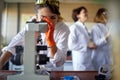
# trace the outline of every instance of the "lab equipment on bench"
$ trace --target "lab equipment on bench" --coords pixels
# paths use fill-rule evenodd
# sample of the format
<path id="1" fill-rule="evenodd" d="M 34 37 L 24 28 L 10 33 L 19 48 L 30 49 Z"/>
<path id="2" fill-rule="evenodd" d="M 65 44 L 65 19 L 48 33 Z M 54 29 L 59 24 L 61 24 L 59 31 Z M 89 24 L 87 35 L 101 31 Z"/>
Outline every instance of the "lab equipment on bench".
<path id="1" fill-rule="evenodd" d="M 42 75 L 46 75 L 50 76 L 50 74 L 45 67 L 45 66 L 47 63 L 48 61 L 49 63 L 49 56 L 48 58 L 46 54 L 37 54 L 41 51 L 40 50 L 44 51 L 42 50 L 47 50 L 47 46 L 43 45 L 44 46 L 37 45 L 36 48 L 37 53 L 35 57 L 35 60 L 36 64 L 35 62 L 36 70 L 35 68 L 36 73 Z"/>
<path id="2" fill-rule="evenodd" d="M 22 49 L 24 49 L 22 45 L 18 45 L 16 46 L 15 47 L 15 52 L 16 54 L 12 56 L 12 57 L 9 61 L 9 70 L 22 71 L 24 70 L 23 61 L 22 63 L 23 52 L 24 50 Z"/>
<path id="3" fill-rule="evenodd" d="M 112 67 L 109 65 L 101 65 L 99 68 L 98 74 L 95 78 L 97 79 L 95 80 L 111 80 L 112 78 Z"/>
<path id="4" fill-rule="evenodd" d="M 7 80 L 41 80 L 39 79 L 44 80 L 49 80 L 49 76 L 47 75 L 43 75 L 45 76 L 41 75 L 37 75 L 35 74 L 36 70 L 36 65 L 35 65 L 36 63 L 35 58 L 37 54 L 38 56 L 36 49 L 35 33 L 36 32 L 38 32 L 45 33 L 47 29 L 47 23 L 45 22 L 27 22 L 26 25 L 27 26 L 26 29 L 24 40 L 25 41 L 24 46 L 23 62 L 24 68 L 23 74 L 17 75 L 8 76 Z M 48 61 L 48 58 L 47 59 Z"/>
<path id="5" fill-rule="evenodd" d="M 35 21 L 37 22 L 33 21 L 35 22 L 28 22 L 30 21 L 26 22 L 27 23 L 26 30 L 28 31 L 32 31 L 36 32 L 45 33 L 46 32 L 48 27 L 47 28 L 47 23 L 42 21 Z"/>
<path id="6" fill-rule="evenodd" d="M 22 59 L 23 57 L 23 53 L 24 49 L 22 45 L 18 45 L 20 46 L 15 46 L 15 50 L 16 54 L 12 56 L 12 57 L 9 62 L 9 70 L 22 71 L 24 70 L 23 60 Z M 40 65 L 46 65 L 47 63 L 48 61 L 49 63 L 49 56 L 48 58 L 46 54 L 36 54 L 35 59 L 36 64 L 35 62 L 36 69 L 37 73 L 39 69 L 39 74 L 41 70 Z M 44 51 L 47 50 L 47 46 L 43 45 L 42 46 L 40 45 L 36 45 L 36 52 L 39 53 L 40 51 Z"/>

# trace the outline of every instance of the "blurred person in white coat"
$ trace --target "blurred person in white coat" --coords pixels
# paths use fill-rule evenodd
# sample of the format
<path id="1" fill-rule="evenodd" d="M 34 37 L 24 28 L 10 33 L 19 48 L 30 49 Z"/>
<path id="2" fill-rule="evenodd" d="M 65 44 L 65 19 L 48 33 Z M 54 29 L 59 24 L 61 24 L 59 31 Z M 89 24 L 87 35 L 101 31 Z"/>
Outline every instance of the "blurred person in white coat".
<path id="1" fill-rule="evenodd" d="M 95 24 L 96 23 L 93 27 L 91 33 L 93 41 L 97 47 L 94 51 L 93 56 L 92 54 L 93 62 L 95 70 L 98 70 L 100 66 L 105 65 L 112 65 L 112 58 L 111 53 L 113 52 L 111 52 L 110 37 L 110 31 L 109 31 L 107 26 L 105 25 L 107 25 L 108 17 L 108 12 L 105 8 L 102 8 L 98 9 L 98 10 L 94 19 Z"/>
<path id="2" fill-rule="evenodd" d="M 42 54 L 46 54 L 49 58 L 50 56 L 50 63 L 45 66 L 47 68 L 45 69 L 56 70 L 63 70 L 63 65 L 66 59 L 66 55 L 68 47 L 67 42 L 68 41 L 69 29 L 62 20 L 63 20 L 60 14 L 59 9 L 59 1 L 57 0 L 52 1 L 48 0 L 44 0 L 40 1 L 40 3 L 35 4 L 35 8 L 36 14 L 38 16 L 33 17 L 33 20 L 38 21 L 42 18 L 43 20 L 44 21 L 48 23 L 48 31 L 47 29 L 46 33 L 42 33 L 38 34 L 37 32 L 36 36 L 37 38 L 39 34 L 42 37 L 40 37 L 42 41 L 41 42 L 39 45 L 47 45 L 49 47 L 48 50 L 43 52 Z M 15 55 L 15 46 L 19 45 L 23 45 L 24 47 L 24 42 L 25 32 L 26 32 L 24 28 L 23 30 L 18 33 L 12 40 L 9 44 L 9 45 L 2 49 L 3 53 L 0 57 L 0 69 L 2 69 L 2 68 L 7 61 L 13 56 L 11 55 Z"/>
<path id="3" fill-rule="evenodd" d="M 73 69 L 76 71 L 83 71 L 90 70 L 94 70 L 91 60 L 91 56 L 92 50 L 93 49 L 97 46 L 94 45 L 94 43 L 90 42 L 90 37 L 85 25 L 86 20 L 87 22 L 88 16 L 88 12 L 86 8 L 82 6 L 83 7 L 79 7 L 73 10 L 72 17 L 75 22 L 70 28 L 70 32 L 68 40 L 68 45 L 69 49 L 73 52 L 72 53 Z"/>

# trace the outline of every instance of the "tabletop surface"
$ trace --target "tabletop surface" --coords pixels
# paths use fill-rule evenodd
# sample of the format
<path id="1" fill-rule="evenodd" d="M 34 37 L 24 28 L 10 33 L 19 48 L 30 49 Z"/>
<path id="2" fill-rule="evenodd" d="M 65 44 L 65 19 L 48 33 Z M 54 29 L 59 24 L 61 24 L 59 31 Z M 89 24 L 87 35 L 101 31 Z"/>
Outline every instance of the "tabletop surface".
<path id="1" fill-rule="evenodd" d="M 81 79 L 79 80 L 95 80 L 95 75 L 98 75 L 98 71 L 50 71 L 52 78 L 51 76 L 51 80 L 61 80 L 62 77 L 67 76 L 77 76 Z M 19 74 L 23 71 L 12 71 L 4 70 L 0 70 L 0 77 L 5 77 L 6 76 L 7 77 L 9 75 L 14 75 Z M 5 80 L 7 79 L 2 79 L 0 78 L 1 80 Z"/>
<path id="2" fill-rule="evenodd" d="M 0 76 L 4 76 L 13 75 L 19 74 L 23 71 L 14 71 L 4 70 L 0 70 Z"/>

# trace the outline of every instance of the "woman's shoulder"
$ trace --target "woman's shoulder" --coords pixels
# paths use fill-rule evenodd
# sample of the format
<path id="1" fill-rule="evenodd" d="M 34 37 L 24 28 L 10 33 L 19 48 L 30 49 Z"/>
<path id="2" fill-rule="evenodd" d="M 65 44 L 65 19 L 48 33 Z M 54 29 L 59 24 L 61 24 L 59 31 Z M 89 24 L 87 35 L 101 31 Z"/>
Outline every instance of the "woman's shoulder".
<path id="1" fill-rule="evenodd" d="M 65 30 L 65 31 L 69 30 L 69 27 L 63 22 L 58 22 L 56 25 L 56 29 L 59 30 Z"/>
<path id="2" fill-rule="evenodd" d="M 92 26 L 92 30 L 96 30 L 98 28 L 98 24 L 100 23 L 96 23 Z"/>
<path id="3" fill-rule="evenodd" d="M 82 30 L 82 24 L 81 23 L 77 21 L 78 22 L 76 22 L 70 26 L 70 30 L 74 31 L 81 30 Z"/>
<path id="4" fill-rule="evenodd" d="M 102 23 L 97 23 L 93 25 L 92 30 L 100 29 L 101 27 L 106 26 Z"/>
<path id="5" fill-rule="evenodd" d="M 77 22 L 73 23 L 70 27 L 70 29 L 76 29 L 78 25 L 78 23 Z"/>

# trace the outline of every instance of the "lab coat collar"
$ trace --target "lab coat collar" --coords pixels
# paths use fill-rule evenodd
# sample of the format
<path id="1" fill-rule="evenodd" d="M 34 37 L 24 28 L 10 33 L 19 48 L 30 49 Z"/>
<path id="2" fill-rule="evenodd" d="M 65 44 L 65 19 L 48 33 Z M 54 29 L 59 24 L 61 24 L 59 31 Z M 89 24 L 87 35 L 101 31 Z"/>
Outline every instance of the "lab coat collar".
<path id="1" fill-rule="evenodd" d="M 85 28 L 85 26 L 82 22 L 78 21 L 77 20 L 76 24 L 81 25 L 82 28 Z"/>
<path id="2" fill-rule="evenodd" d="M 98 23 L 99 25 L 106 26 L 106 25 L 102 23 Z"/>
<path id="3" fill-rule="evenodd" d="M 101 23 L 98 23 L 99 27 L 104 29 L 108 30 L 108 28 L 105 24 Z"/>

